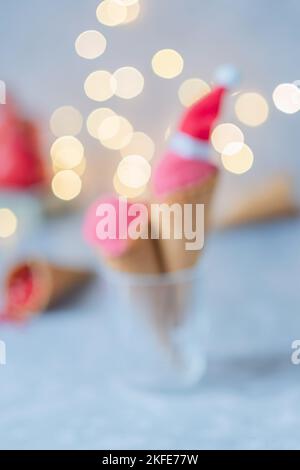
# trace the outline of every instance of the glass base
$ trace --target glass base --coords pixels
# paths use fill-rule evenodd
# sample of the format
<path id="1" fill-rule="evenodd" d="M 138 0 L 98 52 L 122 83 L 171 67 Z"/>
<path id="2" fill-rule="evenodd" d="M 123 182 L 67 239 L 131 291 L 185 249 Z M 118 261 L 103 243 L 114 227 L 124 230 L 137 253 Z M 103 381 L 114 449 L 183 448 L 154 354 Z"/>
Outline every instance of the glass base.
<path id="1" fill-rule="evenodd" d="M 117 276 L 117 282 L 111 282 L 112 295 L 119 300 L 114 318 L 115 330 L 120 348 L 120 365 L 121 375 L 124 381 L 137 387 L 149 390 L 169 391 L 185 390 L 198 384 L 206 370 L 206 347 L 208 336 L 208 321 L 204 311 L 201 293 L 201 279 L 198 270 L 193 270 L 170 276 L 163 275 L 153 276 Z"/>

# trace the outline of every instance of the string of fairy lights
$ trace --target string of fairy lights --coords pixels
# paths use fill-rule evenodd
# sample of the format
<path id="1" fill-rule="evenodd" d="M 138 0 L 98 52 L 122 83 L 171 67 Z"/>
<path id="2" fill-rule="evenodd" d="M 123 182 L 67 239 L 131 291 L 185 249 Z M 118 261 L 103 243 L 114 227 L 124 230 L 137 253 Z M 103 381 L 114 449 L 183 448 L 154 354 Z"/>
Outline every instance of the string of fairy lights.
<path id="1" fill-rule="evenodd" d="M 151 177 L 151 160 L 155 152 L 155 145 L 152 139 L 145 133 L 135 129 L 126 117 L 119 115 L 109 107 L 98 107 L 88 117 L 86 123 L 89 134 L 100 142 L 104 148 L 120 152 L 121 158 L 113 179 L 114 187 L 117 193 L 128 198 L 133 198 L 143 194 Z M 82 187 L 81 177 L 84 173 L 86 166 L 83 146 L 75 136 L 82 130 L 83 119 L 79 111 L 69 105 L 56 110 L 53 114 L 50 123 L 53 134 L 58 137 L 51 149 L 54 173 L 52 188 L 55 195 L 60 199 L 71 200 L 78 196 Z M 125 66 L 112 73 L 106 70 L 96 70 L 89 74 L 84 83 L 84 90 L 87 97 L 95 102 L 104 103 L 114 96 L 127 100 L 135 99 L 143 92 L 145 81 L 143 74 L 133 66 Z M 224 168 L 231 173 L 242 174 L 250 170 L 255 159 L 251 148 L 247 145 L 243 131 L 235 123 L 222 123 L 214 129 L 211 140 L 213 147 L 220 156 Z M 235 116 L 244 126 L 259 127 L 267 121 L 269 114 L 269 104 L 263 96 L 256 92 L 240 92 L 233 95 L 235 102 Z M 103 25 L 109 27 L 122 26 L 138 19 L 141 11 L 140 0 L 102 0 L 96 11 L 97 20 Z M 153 55 L 151 62 L 153 73 L 163 79 L 170 80 L 178 77 L 184 72 L 184 59 L 180 53 L 173 49 L 161 49 Z M 82 59 L 92 60 L 97 58 L 106 52 L 107 40 L 101 31 L 89 30 L 81 33 L 75 41 L 75 50 Z M 291 114 L 300 110 L 300 92 L 297 84 L 280 84 L 274 91 L 273 98 L 275 105 L 280 111 Z M 211 91 L 211 85 L 199 77 L 193 77 L 181 82 L 178 91 L 179 102 L 185 107 L 189 107 L 197 100 Z M 166 140 L 171 136 L 172 130 L 171 125 L 165 132 Z"/>
<path id="2" fill-rule="evenodd" d="M 133 126 L 125 116 L 121 116 L 104 104 L 114 96 L 122 100 L 136 99 L 144 91 L 145 79 L 142 72 L 131 66 L 123 66 L 115 71 L 95 70 L 87 76 L 83 86 L 86 96 L 99 106 L 90 113 L 85 122 L 80 111 L 72 106 L 62 106 L 54 111 L 50 120 L 50 128 L 56 139 L 50 150 L 53 171 L 52 188 L 54 194 L 57 198 L 67 201 L 75 199 L 82 191 L 82 180 L 87 164 L 84 147 L 78 137 L 85 125 L 90 136 L 98 141 L 105 149 L 119 152 L 120 160 L 113 179 L 114 188 L 118 194 L 128 198 L 134 198 L 143 194 L 151 177 L 151 161 L 155 153 L 155 143 L 151 137 Z M 226 171 L 236 174 L 243 174 L 250 170 L 254 161 L 253 152 L 245 140 L 244 133 L 236 123 L 226 122 L 219 125 L 214 129 L 211 139 L 212 145 L 219 156 Z M 269 117 L 270 105 L 265 97 L 260 93 L 239 91 L 230 97 L 234 102 L 234 110 L 237 121 L 245 126 L 254 128 L 263 125 Z M 112 28 L 121 27 L 137 20 L 140 16 L 142 9 L 141 0 L 102 0 L 96 9 L 96 17 L 101 25 Z M 181 76 L 185 66 L 184 59 L 180 52 L 173 49 L 162 49 L 155 52 L 150 60 L 153 73 L 162 79 L 171 80 Z M 75 51 L 82 59 L 92 61 L 105 54 L 107 47 L 107 40 L 102 32 L 95 30 L 87 30 L 80 33 L 75 42 Z M 273 103 L 278 110 L 287 114 L 293 114 L 300 111 L 300 83 L 296 82 L 279 84 L 273 92 Z M 182 106 L 188 107 L 211 91 L 211 85 L 199 77 L 191 77 L 180 83 L 178 90 L 178 99 Z M 0 209 L 0 238 L 8 238 L 16 232 L 18 223 L 15 215 L 10 209 Z M 165 141 L 169 139 L 173 130 L 171 124 L 164 132 Z"/>

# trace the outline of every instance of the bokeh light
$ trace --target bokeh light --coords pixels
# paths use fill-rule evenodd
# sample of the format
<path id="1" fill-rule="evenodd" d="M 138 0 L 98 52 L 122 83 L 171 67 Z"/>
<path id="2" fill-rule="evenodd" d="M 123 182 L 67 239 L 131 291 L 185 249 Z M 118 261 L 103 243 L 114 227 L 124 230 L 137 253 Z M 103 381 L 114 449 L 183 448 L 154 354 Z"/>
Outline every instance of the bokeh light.
<path id="1" fill-rule="evenodd" d="M 95 30 L 90 30 L 84 32 L 79 35 L 75 43 L 75 48 L 78 55 L 83 58 L 88 59 L 94 59 L 100 56 L 104 53 L 106 49 L 107 43 L 106 39 L 103 34 Z"/>
<path id="2" fill-rule="evenodd" d="M 111 139 L 117 135 L 120 129 L 121 125 L 121 119 L 119 116 L 115 115 L 105 119 L 100 126 L 98 130 L 98 138 L 99 138 L 101 142 L 106 140 L 110 140 Z"/>
<path id="3" fill-rule="evenodd" d="M 54 195 L 60 199 L 67 201 L 73 200 L 75 198 L 80 194 L 82 187 L 82 183 L 80 178 L 76 172 L 71 170 L 64 170 L 59 172 L 53 177 L 52 182 L 52 188 Z"/>
<path id="4" fill-rule="evenodd" d="M 119 69 L 113 74 L 113 82 L 112 87 L 116 86 L 115 87 L 115 95 L 121 98 L 126 99 L 131 99 L 139 95 L 143 91 L 144 85 L 144 78 L 142 74 L 136 68 L 127 66 Z"/>
<path id="5" fill-rule="evenodd" d="M 146 185 L 150 179 L 151 175 L 151 167 L 147 160 L 139 155 L 131 155 L 126 157 L 120 162 L 118 166 L 117 173 L 119 179 L 122 184 L 128 187 L 135 189 L 140 188 Z"/>
<path id="6" fill-rule="evenodd" d="M 155 151 L 155 145 L 152 139 L 146 134 L 142 132 L 134 132 L 130 141 L 128 145 L 121 149 L 121 155 L 124 157 L 131 155 L 140 155 L 149 160 L 153 158 Z"/>
<path id="7" fill-rule="evenodd" d="M 127 17 L 127 7 L 119 3 L 114 0 L 103 0 L 99 5 L 97 9 L 96 14 L 98 21 L 104 25 L 113 27 L 121 24 L 125 22 Z"/>
<path id="8" fill-rule="evenodd" d="M 109 108 L 99 108 L 90 113 L 90 114 L 87 119 L 87 129 L 90 135 L 95 138 L 99 139 L 98 135 L 98 131 L 100 126 L 104 120 L 115 115 L 115 112 Z"/>
<path id="9" fill-rule="evenodd" d="M 105 101 L 111 98 L 114 94 L 116 87 L 115 79 L 110 72 L 104 70 L 100 70 L 91 73 L 87 78 L 84 84 L 84 89 L 87 96 L 92 100 L 100 102 Z"/>
<path id="10" fill-rule="evenodd" d="M 235 107 L 236 114 L 239 120 L 248 126 L 254 127 L 258 126 L 262 124 L 267 120 L 269 113 L 269 107 L 267 102 L 263 96 L 257 93 L 243 93 L 238 96 Z"/>
<path id="11" fill-rule="evenodd" d="M 87 162 L 86 158 L 83 158 L 80 163 L 80 164 L 73 168 L 72 170 L 77 173 L 77 175 L 81 177 L 85 174 L 87 166 Z"/>
<path id="12" fill-rule="evenodd" d="M 8 238 L 12 236 L 16 232 L 18 224 L 17 218 L 13 211 L 7 208 L 1 208 L 0 211 L 0 238 Z"/>
<path id="13" fill-rule="evenodd" d="M 300 110 L 300 91 L 296 84 L 284 83 L 286 84 L 281 84 L 276 87 L 273 93 L 273 100 L 276 107 L 281 111 L 287 114 L 294 114 Z"/>
<path id="14" fill-rule="evenodd" d="M 81 142 L 76 138 L 72 136 L 63 136 L 56 140 L 53 144 L 50 151 L 53 162 L 54 165 L 60 168 L 67 169 L 72 169 L 80 164 L 84 156 L 84 148 Z"/>
<path id="15" fill-rule="evenodd" d="M 118 173 L 116 172 L 113 179 L 113 184 L 116 192 L 121 196 L 129 199 L 133 199 L 138 197 L 143 194 L 146 190 L 148 186 L 142 186 L 138 188 L 131 188 L 121 183 L 120 179 L 119 181 Z"/>
<path id="16" fill-rule="evenodd" d="M 128 145 L 132 138 L 133 132 L 133 128 L 129 121 L 125 118 L 121 116 L 115 115 L 105 119 L 100 126 L 98 130 L 98 137 L 104 147 L 113 150 L 119 150 Z"/>
<path id="17" fill-rule="evenodd" d="M 0 104 L 6 104 L 6 85 L 4 81 L 2 80 L 0 80 Z"/>
<path id="18" fill-rule="evenodd" d="M 72 171 L 76 172 L 78 176 L 83 176 L 86 170 L 87 164 L 86 158 L 82 158 L 80 164 L 72 168 Z M 53 163 L 52 168 L 53 166 L 53 172 L 56 173 L 60 172 L 61 171 L 65 169 L 58 166 Z"/>
<path id="19" fill-rule="evenodd" d="M 183 106 L 190 107 L 190 106 L 210 92 L 211 88 L 206 82 L 200 79 L 196 78 L 192 78 L 187 80 L 183 82 L 178 91 L 179 99 Z"/>
<path id="20" fill-rule="evenodd" d="M 56 137 L 60 137 L 66 135 L 75 136 L 80 133 L 83 123 L 83 119 L 81 113 L 77 109 L 72 106 L 62 106 L 54 111 L 51 117 L 50 122 L 50 127 L 52 132 Z"/>
<path id="21" fill-rule="evenodd" d="M 138 3 L 138 0 L 114 0 L 114 1 L 122 6 L 127 6 L 125 7 L 131 6 Z"/>
<path id="22" fill-rule="evenodd" d="M 244 135 L 242 131 L 235 125 L 230 123 L 225 123 L 217 126 L 214 130 L 211 137 L 211 141 L 213 146 L 217 152 L 222 153 L 227 145 L 233 142 L 240 143 L 240 148 L 242 148 L 244 141 Z"/>
<path id="23" fill-rule="evenodd" d="M 237 148 L 235 144 L 229 144 L 224 150 L 221 157 L 224 168 L 230 172 L 236 174 L 241 174 L 245 173 L 250 170 L 253 164 L 254 160 L 253 152 L 248 145 L 244 144 L 241 148 Z"/>
<path id="24" fill-rule="evenodd" d="M 165 141 L 169 140 L 170 137 L 172 132 L 172 126 L 168 126 L 168 127 L 165 132 L 164 139 L 165 137 Z"/>
<path id="25" fill-rule="evenodd" d="M 127 7 L 127 13 L 126 20 L 122 23 L 124 24 L 128 24 L 134 21 L 138 18 L 141 9 L 139 1 L 136 1 L 135 3 L 128 6 Z"/>
<path id="26" fill-rule="evenodd" d="M 152 62 L 152 66 L 154 73 L 161 77 L 166 79 L 170 79 L 174 78 L 179 75 L 180 75 L 183 70 L 184 62 L 182 56 L 176 51 L 172 49 L 164 49 L 157 52 L 153 57 Z"/>

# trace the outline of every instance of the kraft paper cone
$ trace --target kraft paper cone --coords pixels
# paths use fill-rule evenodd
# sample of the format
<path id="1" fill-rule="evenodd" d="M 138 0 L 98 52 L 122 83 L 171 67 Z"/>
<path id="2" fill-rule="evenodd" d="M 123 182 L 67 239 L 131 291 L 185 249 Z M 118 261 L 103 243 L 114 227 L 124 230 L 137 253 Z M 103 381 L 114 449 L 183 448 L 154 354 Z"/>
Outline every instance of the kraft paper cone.
<path id="1" fill-rule="evenodd" d="M 174 238 L 174 231 L 171 235 L 171 239 L 163 239 L 160 232 L 159 247 L 163 262 L 165 272 L 175 272 L 193 267 L 197 262 L 201 254 L 201 250 L 196 250 L 188 251 L 185 244 L 191 241 L 184 237 L 178 240 Z M 209 226 L 212 201 L 217 183 L 218 179 L 218 175 L 212 175 L 205 183 L 198 186 L 194 186 L 181 192 L 174 193 L 163 202 L 166 203 L 170 206 L 173 204 L 180 204 L 183 212 L 184 208 L 184 204 L 191 204 L 195 207 L 196 204 L 203 204 L 205 208 L 205 223 L 204 232 L 207 233 Z M 196 219 L 195 208 L 193 211 L 193 227 L 195 230 L 196 224 Z"/>
<path id="2" fill-rule="evenodd" d="M 9 293 L 11 287 L 18 279 L 24 273 L 29 276 L 33 287 L 31 292 L 23 305 L 11 305 L 11 307 L 17 309 L 16 313 L 22 315 L 28 313 L 36 313 L 44 311 L 54 307 L 73 293 L 83 286 L 92 279 L 94 273 L 78 269 L 67 268 L 55 265 L 42 260 L 31 260 L 20 264 L 13 268 L 8 274 L 5 282 L 6 292 Z"/>
<path id="3" fill-rule="evenodd" d="M 293 199 L 293 189 L 291 181 L 288 177 L 278 177 L 268 183 L 262 188 L 257 191 L 242 202 L 230 213 L 217 225 L 221 228 L 227 228 L 235 226 L 256 223 L 294 216 L 299 215 L 299 209 Z"/>

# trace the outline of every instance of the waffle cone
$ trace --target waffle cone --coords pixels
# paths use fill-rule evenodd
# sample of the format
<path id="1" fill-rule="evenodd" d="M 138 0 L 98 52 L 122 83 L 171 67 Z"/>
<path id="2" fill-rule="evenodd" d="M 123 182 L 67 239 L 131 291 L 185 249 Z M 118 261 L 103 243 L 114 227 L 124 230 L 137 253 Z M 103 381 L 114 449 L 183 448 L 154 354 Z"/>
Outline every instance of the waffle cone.
<path id="1" fill-rule="evenodd" d="M 129 285 L 125 286 L 125 290 L 126 294 L 125 299 L 133 307 L 133 311 L 136 313 L 138 322 L 142 320 L 145 326 L 156 341 L 158 347 L 168 353 L 173 354 L 172 340 L 171 339 L 175 324 L 174 323 L 173 286 L 164 284 L 164 281 L 160 282 L 160 278 L 153 278 L 149 279 L 145 278 L 145 283 Z"/>
<path id="2" fill-rule="evenodd" d="M 173 232 L 170 239 L 163 239 L 160 233 L 159 246 L 165 272 L 174 272 L 193 267 L 197 262 L 201 254 L 201 250 L 194 250 L 190 251 L 186 249 L 186 244 L 192 242 L 184 236 L 184 231 L 182 238 L 178 240 L 174 236 L 175 228 L 172 226 Z M 219 175 L 215 174 L 206 181 L 200 185 L 189 188 L 184 191 L 174 193 L 163 202 L 170 206 L 173 204 L 180 204 L 184 211 L 184 204 L 193 204 L 194 207 L 197 204 L 203 204 L 205 207 L 205 233 L 208 231 L 212 201 Z M 196 226 L 196 214 L 194 209 L 193 212 L 193 230 Z"/>
<path id="3" fill-rule="evenodd" d="M 162 308 L 158 310 L 156 315 L 157 321 L 160 326 L 159 330 L 165 344 L 176 361 L 176 351 L 171 347 L 172 343 L 171 338 L 174 330 L 183 322 L 191 293 L 190 285 L 180 282 L 168 286 L 161 293 Z M 186 248 L 186 243 L 191 241 L 184 237 L 178 240 L 173 237 L 171 232 L 171 239 L 163 239 L 161 235 L 158 241 L 163 264 L 164 271 L 170 273 L 191 268 L 197 263 L 201 254 L 201 250 L 189 251 Z M 176 204 L 180 204 L 183 209 L 184 204 L 204 204 L 205 208 L 205 232 L 207 232 L 209 226 L 210 212 L 213 197 L 218 178 L 217 173 L 203 184 L 197 187 L 193 187 L 183 192 L 177 192 L 163 202 L 169 205 Z M 193 220 L 193 228 L 196 228 L 196 220 Z M 192 216 L 196 219 L 195 209 Z M 175 226 L 174 229 L 173 236 L 175 231 Z"/>
<path id="4" fill-rule="evenodd" d="M 293 216 L 299 213 L 299 209 L 293 199 L 292 182 L 286 177 L 278 177 L 271 181 L 260 190 L 251 195 L 225 218 L 220 225 L 225 228 L 233 226 L 244 225 L 254 223 L 258 223 Z"/>
<path id="5" fill-rule="evenodd" d="M 152 240 L 149 233 L 147 239 L 140 238 L 136 240 L 130 240 L 128 244 L 128 249 L 122 254 L 116 257 L 106 257 L 107 264 L 113 269 L 121 272 L 135 274 L 158 274 L 162 271 L 161 262 L 159 256 L 157 242 L 156 240 Z"/>
<path id="6" fill-rule="evenodd" d="M 148 226 L 148 239 L 141 238 L 129 241 L 127 251 L 118 257 L 106 257 L 105 260 L 107 265 L 114 270 L 131 275 L 133 275 L 133 282 L 125 283 L 121 286 L 121 291 L 125 289 L 126 294 L 125 301 L 131 303 L 140 316 L 143 316 L 146 323 L 153 331 L 157 339 L 159 345 L 170 352 L 171 349 L 169 337 L 170 330 L 169 323 L 171 318 L 170 311 L 172 307 L 172 300 L 170 297 L 170 291 L 163 285 L 151 283 L 151 278 L 147 281 L 147 275 L 154 276 L 163 273 L 162 262 L 159 251 L 158 240 L 151 239 L 150 226 Z M 134 279 L 135 275 L 145 275 L 145 284 L 135 284 Z"/>
<path id="7" fill-rule="evenodd" d="M 148 284 L 140 284 L 130 283 L 122 285 L 120 288 L 126 291 L 125 301 L 133 305 L 139 316 L 143 316 L 146 324 L 153 332 L 157 340 L 159 346 L 166 350 L 171 354 L 171 345 L 169 337 L 170 331 L 170 324 L 171 317 L 170 308 L 172 308 L 172 300 L 170 297 L 170 292 L 162 285 L 151 284 L 151 279 Z M 162 273 L 162 264 L 158 250 L 158 240 L 154 240 L 150 237 L 146 239 L 131 240 L 128 247 L 127 251 L 120 256 L 105 259 L 107 265 L 114 270 L 134 276 L 139 275 L 158 275 Z"/>
<path id="8" fill-rule="evenodd" d="M 12 282 L 24 268 L 28 269 L 33 277 L 37 287 L 37 294 L 31 300 L 30 298 L 24 307 L 26 312 L 34 313 L 41 312 L 56 306 L 60 302 L 66 299 L 70 295 L 88 282 L 93 276 L 92 272 L 76 269 L 67 268 L 51 264 L 42 260 L 32 260 L 25 263 L 22 263 L 14 267 L 7 275 L 5 284 L 7 293 Z"/>

